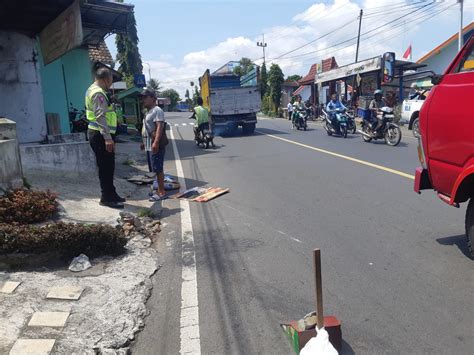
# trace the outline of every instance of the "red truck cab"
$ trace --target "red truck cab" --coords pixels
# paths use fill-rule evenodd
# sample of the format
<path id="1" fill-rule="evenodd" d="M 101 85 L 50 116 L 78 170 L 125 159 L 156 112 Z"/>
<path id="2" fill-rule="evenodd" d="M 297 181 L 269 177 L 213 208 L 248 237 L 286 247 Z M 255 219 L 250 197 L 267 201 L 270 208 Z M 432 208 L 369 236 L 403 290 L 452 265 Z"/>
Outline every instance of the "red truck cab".
<path id="1" fill-rule="evenodd" d="M 425 189 L 434 189 L 442 200 L 452 206 L 459 207 L 460 203 L 470 200 L 466 213 L 466 232 L 469 250 L 474 257 L 474 36 L 471 36 L 463 48 L 454 59 L 442 76 L 432 79 L 435 85 L 420 111 L 420 134 L 418 148 L 418 155 L 422 166 L 416 170 L 414 190 L 418 193 Z"/>

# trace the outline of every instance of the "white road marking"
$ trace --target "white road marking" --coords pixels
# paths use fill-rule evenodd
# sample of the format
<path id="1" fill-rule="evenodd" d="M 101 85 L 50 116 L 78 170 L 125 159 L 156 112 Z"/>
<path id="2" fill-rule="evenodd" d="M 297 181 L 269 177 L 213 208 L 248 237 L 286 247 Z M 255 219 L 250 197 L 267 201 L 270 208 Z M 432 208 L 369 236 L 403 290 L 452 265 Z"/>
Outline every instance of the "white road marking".
<path id="1" fill-rule="evenodd" d="M 304 243 L 302 241 L 296 238 L 292 237 L 289 238 L 299 243 Z"/>
<path id="2" fill-rule="evenodd" d="M 182 126 L 186 126 L 188 124 L 186 123 L 182 123 Z"/>
<path id="3" fill-rule="evenodd" d="M 189 202 L 184 200 L 180 200 L 181 214 L 182 254 L 182 278 L 181 297 L 180 332 L 180 354 L 201 354 L 200 338 L 199 317 L 196 262 L 193 231 L 190 211 Z M 178 181 L 185 191 L 186 187 L 183 170 L 176 143 L 172 129 L 170 132 L 176 164 Z"/>
<path id="4" fill-rule="evenodd" d="M 257 130 L 257 132 L 272 138 L 302 147 L 315 151 L 336 157 L 340 158 L 370 167 L 401 176 L 408 179 L 414 180 L 415 178 L 413 175 L 400 171 L 373 163 L 334 152 L 312 146 L 308 145 L 284 138 L 262 132 Z"/>
<path id="5" fill-rule="evenodd" d="M 179 127 L 179 124 L 176 124 L 173 126 L 178 127 Z"/>

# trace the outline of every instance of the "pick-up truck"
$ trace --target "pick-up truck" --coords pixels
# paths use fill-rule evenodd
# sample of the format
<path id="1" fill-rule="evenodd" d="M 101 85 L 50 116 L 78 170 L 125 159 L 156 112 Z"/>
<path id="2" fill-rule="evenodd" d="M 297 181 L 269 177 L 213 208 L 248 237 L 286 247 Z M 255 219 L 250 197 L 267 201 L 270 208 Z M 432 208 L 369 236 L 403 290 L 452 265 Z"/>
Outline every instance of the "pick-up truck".
<path id="1" fill-rule="evenodd" d="M 414 136 L 417 137 L 419 136 L 419 114 L 422 106 L 428 94 L 428 90 L 426 90 L 421 92 L 413 98 L 409 99 L 403 101 L 402 107 L 401 122 L 404 124 L 408 124 L 408 129 L 412 131 Z"/>
<path id="2" fill-rule="evenodd" d="M 416 169 L 414 190 L 419 193 L 423 190 L 430 189 L 437 191 L 438 197 L 444 202 L 452 206 L 459 207 L 461 203 L 469 201 L 465 218 L 465 228 L 470 254 L 474 258 L 474 106 L 472 102 L 474 95 L 474 34 L 454 59 L 442 76 L 435 77 L 431 80 L 435 86 L 421 108 L 419 124 L 421 135 L 418 139 L 418 155 L 422 167 Z"/>

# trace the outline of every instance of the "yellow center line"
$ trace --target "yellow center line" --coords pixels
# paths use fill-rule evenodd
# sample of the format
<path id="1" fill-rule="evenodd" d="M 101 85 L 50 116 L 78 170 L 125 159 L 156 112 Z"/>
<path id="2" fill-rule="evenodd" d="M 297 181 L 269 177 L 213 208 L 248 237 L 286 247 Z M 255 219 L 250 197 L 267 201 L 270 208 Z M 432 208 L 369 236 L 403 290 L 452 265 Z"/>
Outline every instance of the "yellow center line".
<path id="1" fill-rule="evenodd" d="M 358 159 L 348 156 L 326 150 L 308 145 L 273 135 L 262 132 L 257 130 L 258 133 L 262 134 L 275 139 L 279 140 L 302 147 L 315 151 L 343 159 L 367 166 L 387 172 L 404 177 L 408 179 L 414 180 L 415 176 L 400 171 L 383 166 L 366 161 Z"/>

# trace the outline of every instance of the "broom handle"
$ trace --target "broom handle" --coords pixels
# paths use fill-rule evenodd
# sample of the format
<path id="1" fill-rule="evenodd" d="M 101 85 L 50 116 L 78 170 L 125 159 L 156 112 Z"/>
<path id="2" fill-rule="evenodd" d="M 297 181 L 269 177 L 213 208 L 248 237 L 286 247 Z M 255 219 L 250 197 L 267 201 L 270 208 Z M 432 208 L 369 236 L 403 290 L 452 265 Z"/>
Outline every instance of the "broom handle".
<path id="1" fill-rule="evenodd" d="M 320 249 L 316 249 L 313 251 L 314 259 L 314 268 L 315 280 L 316 300 L 317 322 L 317 328 L 319 329 L 324 326 L 323 305 L 322 289 L 321 266 L 321 256 Z"/>

